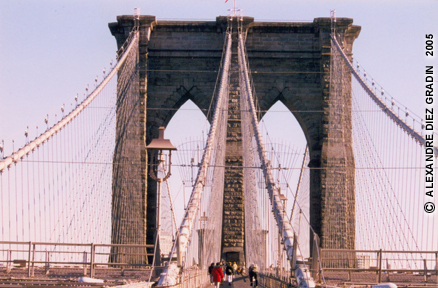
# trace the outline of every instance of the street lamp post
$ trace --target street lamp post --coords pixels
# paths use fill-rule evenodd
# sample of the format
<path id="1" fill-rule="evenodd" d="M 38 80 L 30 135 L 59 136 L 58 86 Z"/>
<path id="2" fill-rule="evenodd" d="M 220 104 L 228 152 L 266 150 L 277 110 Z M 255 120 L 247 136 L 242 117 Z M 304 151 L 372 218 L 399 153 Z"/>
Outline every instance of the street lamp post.
<path id="1" fill-rule="evenodd" d="M 280 232 L 278 244 L 278 263 L 277 276 L 281 275 L 282 267 L 282 255 L 283 257 L 282 250 L 282 246 L 284 243 L 282 235 L 284 227 L 281 227 Z M 287 197 L 283 194 L 281 192 L 281 187 L 278 188 L 279 192 L 280 200 L 282 202 L 283 206 L 283 210 L 282 212 L 284 218 L 286 211 L 286 205 Z"/>
<path id="2" fill-rule="evenodd" d="M 206 268 L 206 265 L 205 260 L 202 256 L 204 255 L 204 250 L 206 249 L 205 245 L 206 233 L 207 233 L 206 228 L 206 224 L 208 220 L 208 216 L 206 216 L 206 212 L 204 211 L 202 216 L 201 216 L 199 220 L 200 224 L 200 228 L 198 231 L 198 237 L 199 241 L 198 250 L 198 262 L 200 269 L 202 269 Z"/>
<path id="3" fill-rule="evenodd" d="M 155 265 L 161 265 L 161 256 L 159 244 L 160 229 L 161 223 L 161 190 L 162 182 L 167 180 L 171 174 L 171 151 L 177 150 L 172 144 L 169 139 L 164 139 L 164 127 L 159 127 L 159 134 L 157 139 L 153 139 L 150 144 L 146 147 L 148 151 L 151 151 L 151 158 L 149 172 L 149 176 L 153 179 L 158 183 L 157 197 L 157 201 L 156 242 L 157 247 L 156 252 L 154 258 Z M 167 170 L 165 163 L 166 162 L 165 151 L 168 151 Z M 161 167 L 162 171 L 159 171 Z"/>

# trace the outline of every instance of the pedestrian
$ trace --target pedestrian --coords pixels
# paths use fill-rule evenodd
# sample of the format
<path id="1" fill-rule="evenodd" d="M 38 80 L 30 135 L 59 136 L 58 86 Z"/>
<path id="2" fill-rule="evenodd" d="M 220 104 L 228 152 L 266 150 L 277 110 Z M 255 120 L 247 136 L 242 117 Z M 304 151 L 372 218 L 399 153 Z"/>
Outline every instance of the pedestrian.
<path id="1" fill-rule="evenodd" d="M 258 282 L 257 278 L 258 274 L 258 268 L 257 264 L 254 264 L 250 266 L 249 270 L 250 286 L 257 287 L 258 287 Z"/>
<path id="2" fill-rule="evenodd" d="M 231 286 L 232 281 L 233 283 L 234 273 L 232 265 L 231 267 L 231 262 L 228 262 L 226 268 L 227 281 L 229 282 L 229 286 Z"/>
<path id="3" fill-rule="evenodd" d="M 242 277 L 244 282 L 246 282 L 245 272 L 245 268 L 243 265 L 242 267 L 238 267 L 237 272 L 238 275 L 239 273 Z"/>
<path id="4" fill-rule="evenodd" d="M 223 280 L 224 278 L 224 274 L 220 265 L 220 262 L 217 262 L 215 267 L 212 269 L 212 273 L 213 282 L 216 288 L 219 288 L 220 284 Z"/>
<path id="5" fill-rule="evenodd" d="M 236 274 L 238 268 L 238 264 L 237 266 L 236 262 L 234 262 L 233 267 L 232 265 L 234 273 Z"/>
<path id="6" fill-rule="evenodd" d="M 210 276 L 210 283 L 213 284 L 213 282 L 212 271 L 214 267 L 214 263 L 210 263 L 212 264 L 208 267 L 208 272 Z"/>

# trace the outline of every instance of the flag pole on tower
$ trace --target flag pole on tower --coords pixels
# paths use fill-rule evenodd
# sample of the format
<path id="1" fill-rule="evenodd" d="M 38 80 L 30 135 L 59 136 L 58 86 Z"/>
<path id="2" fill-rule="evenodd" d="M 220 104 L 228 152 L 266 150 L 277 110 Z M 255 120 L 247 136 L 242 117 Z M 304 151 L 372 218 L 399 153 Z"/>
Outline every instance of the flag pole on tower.
<path id="1" fill-rule="evenodd" d="M 236 0 L 234 0 L 234 15 L 232 16 L 236 16 L 237 15 L 236 11 L 237 13 L 236 6 Z M 229 0 L 225 0 L 225 3 L 229 2 L 227 1 Z"/>

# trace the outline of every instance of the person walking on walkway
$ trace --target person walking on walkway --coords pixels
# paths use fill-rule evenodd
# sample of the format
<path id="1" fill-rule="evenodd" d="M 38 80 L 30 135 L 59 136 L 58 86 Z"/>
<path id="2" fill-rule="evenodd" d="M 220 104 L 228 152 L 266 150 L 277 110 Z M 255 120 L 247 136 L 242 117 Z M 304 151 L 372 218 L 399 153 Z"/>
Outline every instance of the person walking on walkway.
<path id="1" fill-rule="evenodd" d="M 242 266 L 237 268 L 236 275 L 239 274 L 242 276 L 244 282 L 246 282 L 245 269 L 245 268 L 246 267 Z"/>
<path id="2" fill-rule="evenodd" d="M 257 287 L 258 287 L 258 282 L 257 278 L 258 274 L 258 269 L 257 264 L 254 264 L 250 266 L 249 270 L 250 286 Z"/>
<path id="3" fill-rule="evenodd" d="M 210 278 L 210 284 L 213 284 L 213 280 L 212 271 L 214 267 L 214 263 L 210 263 L 212 264 L 208 267 L 208 271 Z"/>
<path id="4" fill-rule="evenodd" d="M 224 274 L 219 262 L 215 264 L 217 265 L 212 269 L 212 273 L 213 282 L 216 288 L 218 288 L 220 287 L 220 283 L 222 282 L 224 278 Z"/>
<path id="5" fill-rule="evenodd" d="M 234 271 L 232 265 L 231 267 L 231 262 L 228 262 L 226 268 L 227 281 L 228 281 L 230 287 L 233 281 L 234 275 Z"/>
<path id="6" fill-rule="evenodd" d="M 234 273 L 236 274 L 238 269 L 238 266 L 235 261 L 233 265 L 232 265 Z"/>

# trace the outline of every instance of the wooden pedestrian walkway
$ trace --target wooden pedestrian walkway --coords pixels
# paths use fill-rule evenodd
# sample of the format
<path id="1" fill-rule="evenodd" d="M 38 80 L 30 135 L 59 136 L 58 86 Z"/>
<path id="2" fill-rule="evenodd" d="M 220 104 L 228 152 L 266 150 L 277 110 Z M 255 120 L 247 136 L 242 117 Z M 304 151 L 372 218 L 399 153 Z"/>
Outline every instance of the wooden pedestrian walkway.
<path id="1" fill-rule="evenodd" d="M 219 287 L 224 288 L 230 287 L 233 288 L 249 288 L 251 287 L 250 284 L 248 277 L 243 277 L 239 276 L 241 277 L 235 277 L 234 281 L 232 282 L 230 286 L 230 283 L 226 281 L 222 282 L 221 286 Z M 210 285 L 204 286 L 204 288 L 208 288 L 213 287 L 215 286 L 212 284 Z M 261 285 L 257 286 L 260 287 L 260 286 Z"/>

